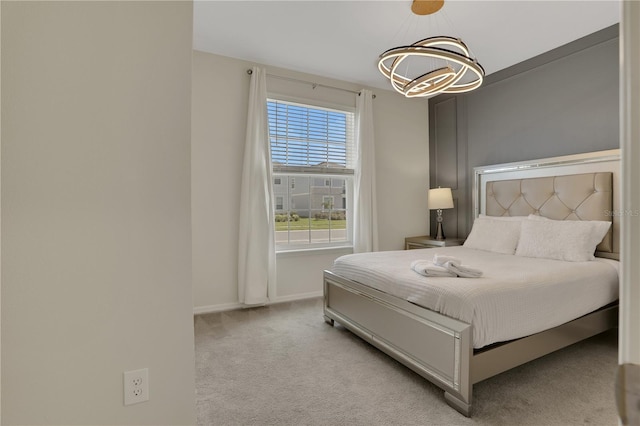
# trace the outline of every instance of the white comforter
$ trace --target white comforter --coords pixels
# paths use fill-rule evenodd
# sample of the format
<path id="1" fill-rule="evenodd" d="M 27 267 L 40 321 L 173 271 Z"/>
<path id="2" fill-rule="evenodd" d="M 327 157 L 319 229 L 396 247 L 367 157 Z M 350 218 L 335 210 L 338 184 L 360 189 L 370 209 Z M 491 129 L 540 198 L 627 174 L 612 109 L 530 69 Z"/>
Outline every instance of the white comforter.
<path id="1" fill-rule="evenodd" d="M 336 259 L 332 271 L 336 274 L 473 325 L 474 348 L 480 348 L 489 344 L 527 336 L 562 324 L 586 314 L 618 299 L 618 261 L 604 259 L 585 262 L 570 262 L 500 254 L 462 247 L 449 247 L 415 250 L 379 252 L 346 255 Z M 410 269 L 411 262 L 419 259 L 432 260 L 434 253 L 456 256 L 462 260 L 462 264 L 483 270 L 484 274 L 481 278 L 425 277 Z"/>

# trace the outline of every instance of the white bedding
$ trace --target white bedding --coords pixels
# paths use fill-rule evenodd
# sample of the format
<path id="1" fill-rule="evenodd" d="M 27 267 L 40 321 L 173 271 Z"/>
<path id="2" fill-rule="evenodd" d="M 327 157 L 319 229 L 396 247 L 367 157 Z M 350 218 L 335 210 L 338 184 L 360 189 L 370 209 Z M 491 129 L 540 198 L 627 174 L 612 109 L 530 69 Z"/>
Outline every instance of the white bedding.
<path id="1" fill-rule="evenodd" d="M 490 344 L 526 336 L 557 326 L 584 315 L 618 299 L 618 261 L 598 258 L 594 261 L 573 262 L 500 254 L 463 247 L 447 247 L 413 250 L 366 253 L 347 255 L 337 258 L 331 271 L 341 276 L 473 325 L 473 336 L 474 348 L 480 348 Z M 435 253 L 455 256 L 461 259 L 463 265 L 481 269 L 485 274 L 480 278 L 423 277 L 410 268 L 411 261 L 420 259 L 431 260 Z"/>

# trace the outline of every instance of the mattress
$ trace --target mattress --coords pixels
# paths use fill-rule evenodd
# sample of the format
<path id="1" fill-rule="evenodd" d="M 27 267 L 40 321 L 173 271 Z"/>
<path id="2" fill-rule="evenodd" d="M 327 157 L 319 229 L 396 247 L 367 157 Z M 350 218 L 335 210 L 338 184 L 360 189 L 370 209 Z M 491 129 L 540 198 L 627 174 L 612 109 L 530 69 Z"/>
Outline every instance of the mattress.
<path id="1" fill-rule="evenodd" d="M 599 258 L 586 262 L 570 262 L 493 253 L 459 246 L 453 247 L 366 253 L 346 255 L 336 259 L 331 270 L 338 275 L 450 317 L 473 325 L 473 348 L 480 348 L 490 344 L 520 338 L 555 327 L 591 312 L 618 299 L 619 277 L 619 261 Z M 425 277 L 412 270 L 409 265 L 415 260 L 432 260 L 435 253 L 459 257 L 464 265 L 483 270 L 482 278 L 435 277 Z"/>

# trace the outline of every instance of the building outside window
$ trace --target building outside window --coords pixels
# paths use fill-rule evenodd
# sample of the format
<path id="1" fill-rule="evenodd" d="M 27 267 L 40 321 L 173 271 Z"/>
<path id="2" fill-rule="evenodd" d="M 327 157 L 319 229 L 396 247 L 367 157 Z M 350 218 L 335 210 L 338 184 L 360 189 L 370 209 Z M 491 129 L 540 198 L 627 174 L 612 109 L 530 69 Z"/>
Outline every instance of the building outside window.
<path id="1" fill-rule="evenodd" d="M 354 164 L 354 110 L 336 109 L 269 98 L 267 103 L 274 182 L 276 243 L 278 250 L 293 250 L 301 248 L 344 246 L 352 244 L 352 203 Z"/>
<path id="2" fill-rule="evenodd" d="M 332 196 L 325 196 L 327 195 L 323 196 L 322 207 L 323 205 L 323 211 L 328 210 L 332 210 L 334 207 L 334 197 Z"/>

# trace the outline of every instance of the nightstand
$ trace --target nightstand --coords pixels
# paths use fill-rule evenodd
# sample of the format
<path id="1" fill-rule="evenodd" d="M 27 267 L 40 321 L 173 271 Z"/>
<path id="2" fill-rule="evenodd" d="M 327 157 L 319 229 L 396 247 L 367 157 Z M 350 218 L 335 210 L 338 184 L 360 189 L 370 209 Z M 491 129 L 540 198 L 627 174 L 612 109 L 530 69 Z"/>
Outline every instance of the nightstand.
<path id="1" fill-rule="evenodd" d="M 416 249 L 429 248 L 440 247 L 459 246 L 464 243 L 465 239 L 461 238 L 447 238 L 443 240 L 436 240 L 435 237 L 427 236 L 419 236 L 415 237 L 409 237 L 405 238 L 405 250 Z"/>

